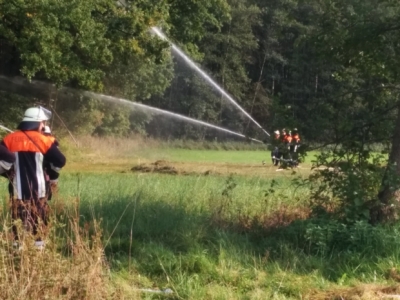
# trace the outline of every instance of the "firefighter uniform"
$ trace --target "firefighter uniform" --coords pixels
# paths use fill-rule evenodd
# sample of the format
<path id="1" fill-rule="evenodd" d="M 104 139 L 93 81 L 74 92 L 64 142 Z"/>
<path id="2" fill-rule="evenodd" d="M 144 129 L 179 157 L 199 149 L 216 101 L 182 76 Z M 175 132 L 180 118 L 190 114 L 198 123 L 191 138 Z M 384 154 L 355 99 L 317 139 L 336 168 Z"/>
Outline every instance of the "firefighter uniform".
<path id="1" fill-rule="evenodd" d="M 282 142 L 283 146 L 281 151 L 282 153 L 283 159 L 286 159 L 284 160 L 290 159 L 290 146 L 292 142 L 292 138 L 290 130 L 288 134 L 284 128 L 282 131 L 283 133 L 282 138 Z"/>
<path id="2" fill-rule="evenodd" d="M 280 136 L 280 132 L 277 130 L 275 131 L 274 132 L 274 138 L 272 141 L 271 157 L 273 165 L 276 166 L 278 165 L 281 159 L 281 153 L 279 149 L 281 140 Z"/>
<path id="3" fill-rule="evenodd" d="M 58 173 L 66 162 L 66 158 L 60 151 L 53 140 L 41 133 L 44 122 L 48 120 L 49 116 L 44 108 L 38 107 L 28 109 L 25 113 L 25 117 L 18 127 L 19 130 L 6 136 L 1 143 L 2 145 L 15 154 L 14 173 L 11 183 L 12 185 L 12 216 L 14 220 L 21 219 L 22 223 L 26 230 L 30 231 L 37 236 L 39 222 L 46 225 L 48 208 L 46 196 L 46 181 L 44 169 L 44 161 L 48 162 L 50 166 L 52 177 L 58 177 Z M 39 237 L 38 242 L 41 241 Z"/>
<path id="4" fill-rule="evenodd" d="M 298 149 L 300 146 L 300 140 L 301 142 L 300 136 L 298 133 L 298 131 L 296 127 L 293 131 L 292 139 L 292 143 L 290 147 L 290 151 L 292 159 L 295 161 L 297 167 L 298 163 Z"/>

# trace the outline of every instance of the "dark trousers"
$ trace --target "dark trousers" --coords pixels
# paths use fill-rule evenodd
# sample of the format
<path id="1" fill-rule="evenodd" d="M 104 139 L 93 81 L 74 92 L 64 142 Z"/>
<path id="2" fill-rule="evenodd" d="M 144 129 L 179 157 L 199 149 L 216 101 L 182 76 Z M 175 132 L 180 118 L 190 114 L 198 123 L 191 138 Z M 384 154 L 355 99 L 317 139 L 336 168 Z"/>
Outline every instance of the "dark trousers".
<path id="1" fill-rule="evenodd" d="M 282 159 L 282 154 L 280 152 L 278 147 L 275 147 L 271 152 L 271 157 L 273 165 L 277 166 L 279 164 L 281 157 Z"/>
<path id="2" fill-rule="evenodd" d="M 37 236 L 39 232 L 43 232 L 46 228 L 48 221 L 48 213 L 49 209 L 46 197 L 36 200 L 19 200 L 14 198 L 11 200 L 12 214 L 12 220 L 14 221 L 18 220 L 18 219 L 22 221 L 22 224 L 25 230 L 31 233 L 35 236 Z M 17 229 L 15 225 L 13 225 L 13 231 L 16 239 L 18 239 L 18 234 Z M 38 226 L 41 225 L 41 228 Z"/>
<path id="3" fill-rule="evenodd" d="M 290 156 L 296 166 L 298 165 L 298 162 L 299 156 L 297 151 L 299 146 L 297 145 L 291 145 L 290 148 Z"/>

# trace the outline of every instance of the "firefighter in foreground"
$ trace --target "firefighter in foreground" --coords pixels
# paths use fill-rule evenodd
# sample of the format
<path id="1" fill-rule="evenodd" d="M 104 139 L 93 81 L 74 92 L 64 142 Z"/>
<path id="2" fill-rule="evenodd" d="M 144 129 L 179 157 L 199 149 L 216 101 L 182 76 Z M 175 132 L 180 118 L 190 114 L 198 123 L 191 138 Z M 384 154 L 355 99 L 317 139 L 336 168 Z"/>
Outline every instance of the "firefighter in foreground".
<path id="1" fill-rule="evenodd" d="M 14 166 L 14 175 L 12 178 L 12 216 L 13 220 L 20 219 L 25 229 L 33 234 L 35 238 L 35 246 L 40 249 L 44 248 L 44 243 L 41 238 L 40 233 L 46 228 L 48 205 L 46 195 L 46 183 L 43 162 L 45 161 L 50 165 L 49 179 L 55 183 L 57 182 L 58 174 L 61 169 L 66 163 L 66 158 L 59 150 L 54 140 L 42 134 L 46 122 L 51 118 L 51 112 L 41 107 L 33 107 L 26 110 L 23 119 L 19 125 L 17 131 L 6 136 L 1 143 L 10 151 L 15 153 L 16 159 Z M 18 234 L 14 226 L 15 239 L 18 240 Z M 42 227 L 38 228 L 40 223 Z"/>

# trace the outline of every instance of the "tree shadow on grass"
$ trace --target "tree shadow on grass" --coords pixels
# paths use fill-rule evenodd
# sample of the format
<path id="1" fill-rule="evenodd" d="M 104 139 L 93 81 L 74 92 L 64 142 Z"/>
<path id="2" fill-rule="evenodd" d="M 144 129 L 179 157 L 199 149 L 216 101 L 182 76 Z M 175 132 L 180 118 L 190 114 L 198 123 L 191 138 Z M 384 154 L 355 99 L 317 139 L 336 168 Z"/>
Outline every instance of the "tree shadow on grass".
<path id="1" fill-rule="evenodd" d="M 216 222 L 209 212 L 195 212 L 176 203 L 167 203 L 161 199 L 149 200 L 139 194 L 130 197 L 123 197 L 102 203 L 94 208 L 87 204 L 81 204 L 80 211 L 83 222 L 101 218 L 106 246 L 106 255 L 113 260 L 125 261 L 122 267 L 126 267 L 126 261 L 132 260 L 138 272 L 152 276 L 161 276 L 166 272 L 180 271 L 189 274 L 204 274 L 211 277 L 216 276 L 214 265 L 218 262 L 221 251 L 230 252 L 232 257 L 244 266 L 260 258 L 284 270 L 301 275 L 307 275 L 317 270 L 325 278 L 334 282 L 350 271 L 355 276 L 363 274 L 373 273 L 373 266 L 385 258 L 400 257 L 400 230 L 393 227 L 373 227 L 366 223 L 360 222 L 349 226 L 333 220 L 304 217 L 300 220 L 293 220 L 281 226 L 267 228 L 260 222 L 247 222 L 245 227 L 241 218 Z"/>
<path id="2" fill-rule="evenodd" d="M 207 233 L 204 229 L 208 226 L 206 215 L 189 212 L 178 204 L 170 204 L 158 199 L 147 201 L 140 199 L 140 193 L 131 197 L 122 197 L 113 201 L 104 202 L 100 205 L 94 208 L 86 204 L 81 205 L 80 212 L 83 222 L 92 220 L 94 218 L 101 219 L 105 238 L 108 242 L 107 249 L 110 253 L 121 252 L 129 253 L 130 243 L 146 242 L 157 243 L 177 253 L 184 253 L 190 248 L 194 240 L 200 240 L 206 237 Z"/>
<path id="3" fill-rule="evenodd" d="M 310 217 L 297 220 L 279 227 L 267 228 L 256 222 L 244 230 L 239 223 L 232 224 L 231 228 L 242 228 L 241 233 L 247 235 L 256 249 L 261 249 L 271 262 L 279 265 L 280 269 L 285 270 L 301 275 L 307 275 L 317 270 L 326 279 L 336 282 L 344 277 L 376 279 L 377 275 L 385 276 L 388 270 L 379 269 L 379 264 L 386 260 L 386 264 L 398 264 L 400 260 L 400 229 L 398 225 L 384 226 L 373 226 L 365 222 L 357 222 L 350 224 L 346 224 L 338 220 L 321 217 Z"/>
<path id="4" fill-rule="evenodd" d="M 94 218 L 102 220 L 103 233 L 106 253 L 114 270 L 127 269 L 131 261 L 136 271 L 151 278 L 164 277 L 166 270 L 169 274 L 178 270 L 189 273 L 205 273 L 212 270 L 208 258 L 216 256 L 216 249 L 212 250 L 213 245 L 212 232 L 210 232 L 210 225 L 206 214 L 191 212 L 178 204 L 170 204 L 159 199 L 145 200 L 138 194 L 131 197 L 122 197 L 113 201 L 104 202 L 95 208 L 84 204 L 80 206 L 80 212 L 82 223 L 88 222 Z"/>

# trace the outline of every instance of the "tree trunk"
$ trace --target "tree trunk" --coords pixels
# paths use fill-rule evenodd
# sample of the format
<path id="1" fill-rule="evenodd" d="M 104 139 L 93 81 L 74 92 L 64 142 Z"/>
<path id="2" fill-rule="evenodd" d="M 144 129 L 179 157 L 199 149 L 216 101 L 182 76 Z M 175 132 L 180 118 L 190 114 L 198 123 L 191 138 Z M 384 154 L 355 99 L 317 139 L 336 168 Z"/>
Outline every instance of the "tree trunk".
<path id="1" fill-rule="evenodd" d="M 371 216 L 376 216 L 370 219 L 375 223 L 379 223 L 396 219 L 397 215 L 397 208 L 400 207 L 400 191 L 399 187 L 393 186 L 393 180 L 389 177 L 394 176 L 400 176 L 400 102 L 398 106 L 397 118 L 393 136 L 392 144 L 392 148 L 389 157 L 388 162 L 381 186 L 381 190 L 378 195 L 379 205 L 374 206 L 371 210 Z M 393 171 L 395 172 L 393 175 Z"/>

